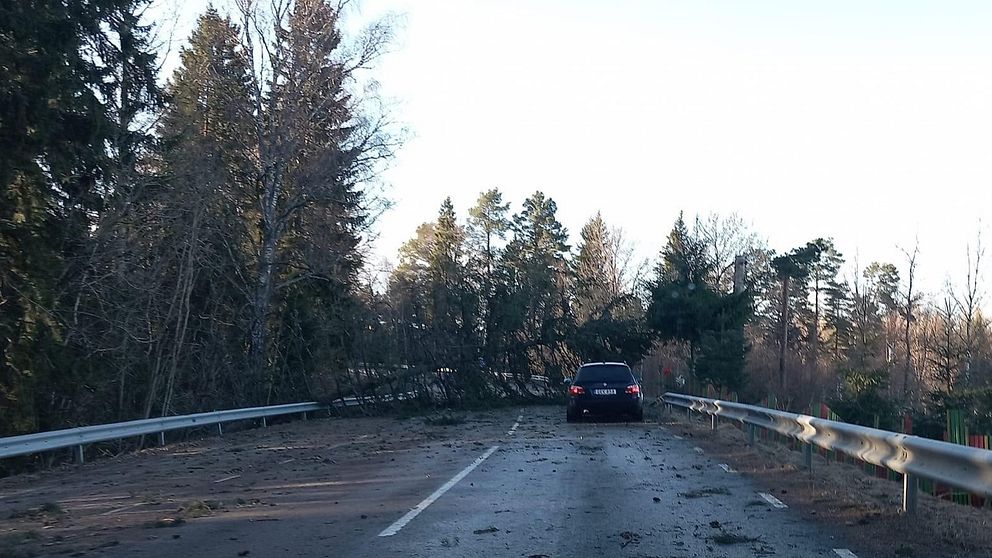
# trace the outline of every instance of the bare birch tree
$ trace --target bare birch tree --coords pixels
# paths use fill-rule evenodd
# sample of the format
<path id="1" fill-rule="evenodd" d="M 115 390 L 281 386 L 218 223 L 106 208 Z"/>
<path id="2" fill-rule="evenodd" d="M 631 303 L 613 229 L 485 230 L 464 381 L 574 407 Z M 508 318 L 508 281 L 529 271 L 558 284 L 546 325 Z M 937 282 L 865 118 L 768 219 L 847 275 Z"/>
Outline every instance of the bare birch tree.
<path id="1" fill-rule="evenodd" d="M 386 131 L 389 122 L 381 115 L 370 113 L 366 91 L 358 90 L 360 71 L 369 67 L 381 53 L 390 36 L 388 26 L 373 25 L 353 44 L 345 45 L 339 28 L 346 2 L 331 3 L 324 0 L 272 0 L 264 5 L 256 0 L 236 0 L 243 22 L 243 45 L 254 65 L 251 81 L 255 100 L 252 140 L 256 147 L 254 170 L 260 216 L 257 238 L 257 262 L 248 347 L 249 368 L 266 387 L 262 398 L 268 400 L 273 381 L 269 370 L 271 319 L 276 292 L 301 281 L 328 279 L 327 272 L 333 272 L 346 285 L 362 263 L 357 252 L 358 234 L 367 223 L 361 187 L 374 173 L 380 162 L 390 156 L 393 145 Z M 286 244 L 295 225 L 332 227 L 335 246 L 330 249 L 292 253 Z M 320 254 L 316 268 L 312 256 Z"/>

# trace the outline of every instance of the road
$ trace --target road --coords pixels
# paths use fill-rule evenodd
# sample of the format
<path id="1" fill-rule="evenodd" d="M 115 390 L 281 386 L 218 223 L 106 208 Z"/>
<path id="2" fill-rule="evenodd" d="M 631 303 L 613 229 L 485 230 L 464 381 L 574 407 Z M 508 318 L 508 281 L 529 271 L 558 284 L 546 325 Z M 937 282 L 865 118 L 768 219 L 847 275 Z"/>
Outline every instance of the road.
<path id="1" fill-rule="evenodd" d="M 370 468 L 353 470 L 356 476 L 314 479 L 313 488 L 271 521 L 245 520 L 225 516 L 189 522 L 179 539 L 161 538 L 116 548 L 112 556 L 235 556 L 246 550 L 256 555 L 341 556 L 587 556 L 616 555 L 649 556 L 751 556 L 758 555 L 831 556 L 838 544 L 783 508 L 777 508 L 758 495 L 769 488 L 754 486 L 740 475 L 725 471 L 672 432 L 651 424 L 605 423 L 566 424 L 558 409 L 527 409 L 503 422 L 506 433 L 481 432 L 467 440 L 474 449 L 440 464 L 431 458 L 429 446 L 405 456 L 401 462 L 383 460 Z M 443 485 L 474 463 L 480 463 L 396 532 L 386 530 Z M 382 488 L 382 479 L 406 479 Z M 348 490 L 327 489 L 347 485 Z"/>
<path id="2" fill-rule="evenodd" d="M 790 515 L 787 509 L 774 508 L 758 494 L 763 491 L 736 474 L 729 473 L 694 450 L 692 444 L 655 425 L 617 424 L 568 424 L 557 422 L 557 416 L 542 413 L 524 417 L 518 432 L 466 479 L 470 485 L 454 488 L 388 541 L 374 541 L 364 555 L 395 556 L 603 556 L 607 555 L 660 556 L 750 556 L 760 555 L 833 556 L 836 543 Z M 364 549 L 354 548 L 355 556 Z"/>
<path id="3" fill-rule="evenodd" d="M 45 552 L 81 552 L 80 556 L 136 557 L 263 556 L 404 556 L 662 556 L 666 557 L 839 556 L 833 549 L 847 547 L 840 539 L 786 507 L 777 507 L 773 487 L 761 486 L 717 463 L 672 428 L 654 423 L 564 423 L 564 410 L 554 407 L 529 407 L 488 413 L 459 426 L 415 428 L 381 421 L 375 433 L 341 434 L 315 458 L 288 458 L 275 460 L 265 454 L 273 444 L 250 445 L 254 431 L 242 433 L 240 441 L 218 441 L 227 456 L 243 457 L 237 476 L 192 463 L 204 456 L 182 458 L 186 471 L 163 475 L 178 482 L 154 488 L 155 497 L 141 496 L 141 478 L 129 479 L 141 463 L 174 458 L 176 453 L 143 455 L 123 464 L 113 489 L 81 489 L 75 500 L 50 493 L 38 498 L 56 498 L 74 520 L 59 527 L 64 532 L 44 546 Z M 169 498 L 169 493 L 190 490 L 228 502 L 199 517 L 187 510 L 174 525 L 160 518 L 190 494 Z M 308 433 L 328 428 L 313 420 L 303 426 L 284 425 L 276 438 L 290 440 L 278 450 L 312 456 L 315 448 L 303 446 Z M 50 484 L 83 483 L 88 475 L 101 475 L 99 462 L 54 480 Z M 79 538 L 98 525 L 103 538 Z M 101 507 L 86 508 L 78 503 L 102 499 Z M 202 486 L 193 486 L 191 479 L 209 477 Z M 249 460 L 254 453 L 270 467 Z M 250 449 L 231 450 L 239 443 Z"/>

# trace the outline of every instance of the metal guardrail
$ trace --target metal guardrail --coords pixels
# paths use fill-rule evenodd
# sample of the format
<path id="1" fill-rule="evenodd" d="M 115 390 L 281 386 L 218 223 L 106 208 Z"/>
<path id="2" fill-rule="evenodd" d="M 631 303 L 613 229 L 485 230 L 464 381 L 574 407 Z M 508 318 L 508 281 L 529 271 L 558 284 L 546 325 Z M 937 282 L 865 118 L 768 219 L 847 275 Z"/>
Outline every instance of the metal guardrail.
<path id="1" fill-rule="evenodd" d="M 32 454 L 67 448 L 75 448 L 76 460 L 81 463 L 85 460 L 83 449 L 86 444 L 109 441 L 158 433 L 160 445 L 164 445 L 165 432 L 181 429 L 217 425 L 218 434 L 223 434 L 222 424 L 240 420 L 261 419 L 264 427 L 268 417 L 300 413 L 305 420 L 307 413 L 334 408 L 358 406 L 367 403 L 385 402 L 394 400 L 392 395 L 373 397 L 353 397 L 337 399 L 329 404 L 310 402 L 228 410 L 155 418 L 81 427 L 9 437 L 0 438 L 0 458 Z M 415 395 L 411 392 L 397 396 L 400 401 Z"/>
<path id="2" fill-rule="evenodd" d="M 714 429 L 718 416 L 750 425 L 749 436 L 753 445 L 755 428 L 764 428 L 806 443 L 804 450 L 804 460 L 807 467 L 812 469 L 812 446 L 838 451 L 870 463 L 886 467 L 903 475 L 903 510 L 911 514 L 915 509 L 918 480 L 924 477 L 974 493 L 992 497 L 992 451 L 877 429 L 750 405 L 672 393 L 666 393 L 659 398 L 668 405 L 686 408 L 689 414 L 694 411 L 711 415 Z"/>

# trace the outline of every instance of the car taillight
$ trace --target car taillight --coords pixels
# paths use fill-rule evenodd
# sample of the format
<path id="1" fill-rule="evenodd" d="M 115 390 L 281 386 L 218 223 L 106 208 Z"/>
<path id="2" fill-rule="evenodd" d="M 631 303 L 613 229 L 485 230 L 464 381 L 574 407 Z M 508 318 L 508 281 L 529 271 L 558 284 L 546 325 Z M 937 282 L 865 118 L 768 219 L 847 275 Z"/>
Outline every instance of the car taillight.
<path id="1" fill-rule="evenodd" d="M 583 387 L 579 386 L 570 386 L 569 389 L 569 393 L 571 396 L 575 396 L 580 395 L 585 393 L 585 389 Z"/>
<path id="2" fill-rule="evenodd" d="M 627 394 L 638 394 L 640 393 L 640 389 L 639 385 L 635 384 L 634 384 L 627 386 L 626 391 Z"/>

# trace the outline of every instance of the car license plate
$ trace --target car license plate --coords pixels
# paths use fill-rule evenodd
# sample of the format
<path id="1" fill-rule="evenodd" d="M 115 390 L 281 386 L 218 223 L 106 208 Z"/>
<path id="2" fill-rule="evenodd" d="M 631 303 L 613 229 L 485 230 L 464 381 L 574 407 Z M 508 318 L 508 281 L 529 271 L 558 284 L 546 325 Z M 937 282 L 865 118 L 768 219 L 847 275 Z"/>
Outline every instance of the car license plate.
<path id="1" fill-rule="evenodd" d="M 594 392 L 595 395 L 615 395 L 616 393 L 616 389 L 595 389 Z"/>

